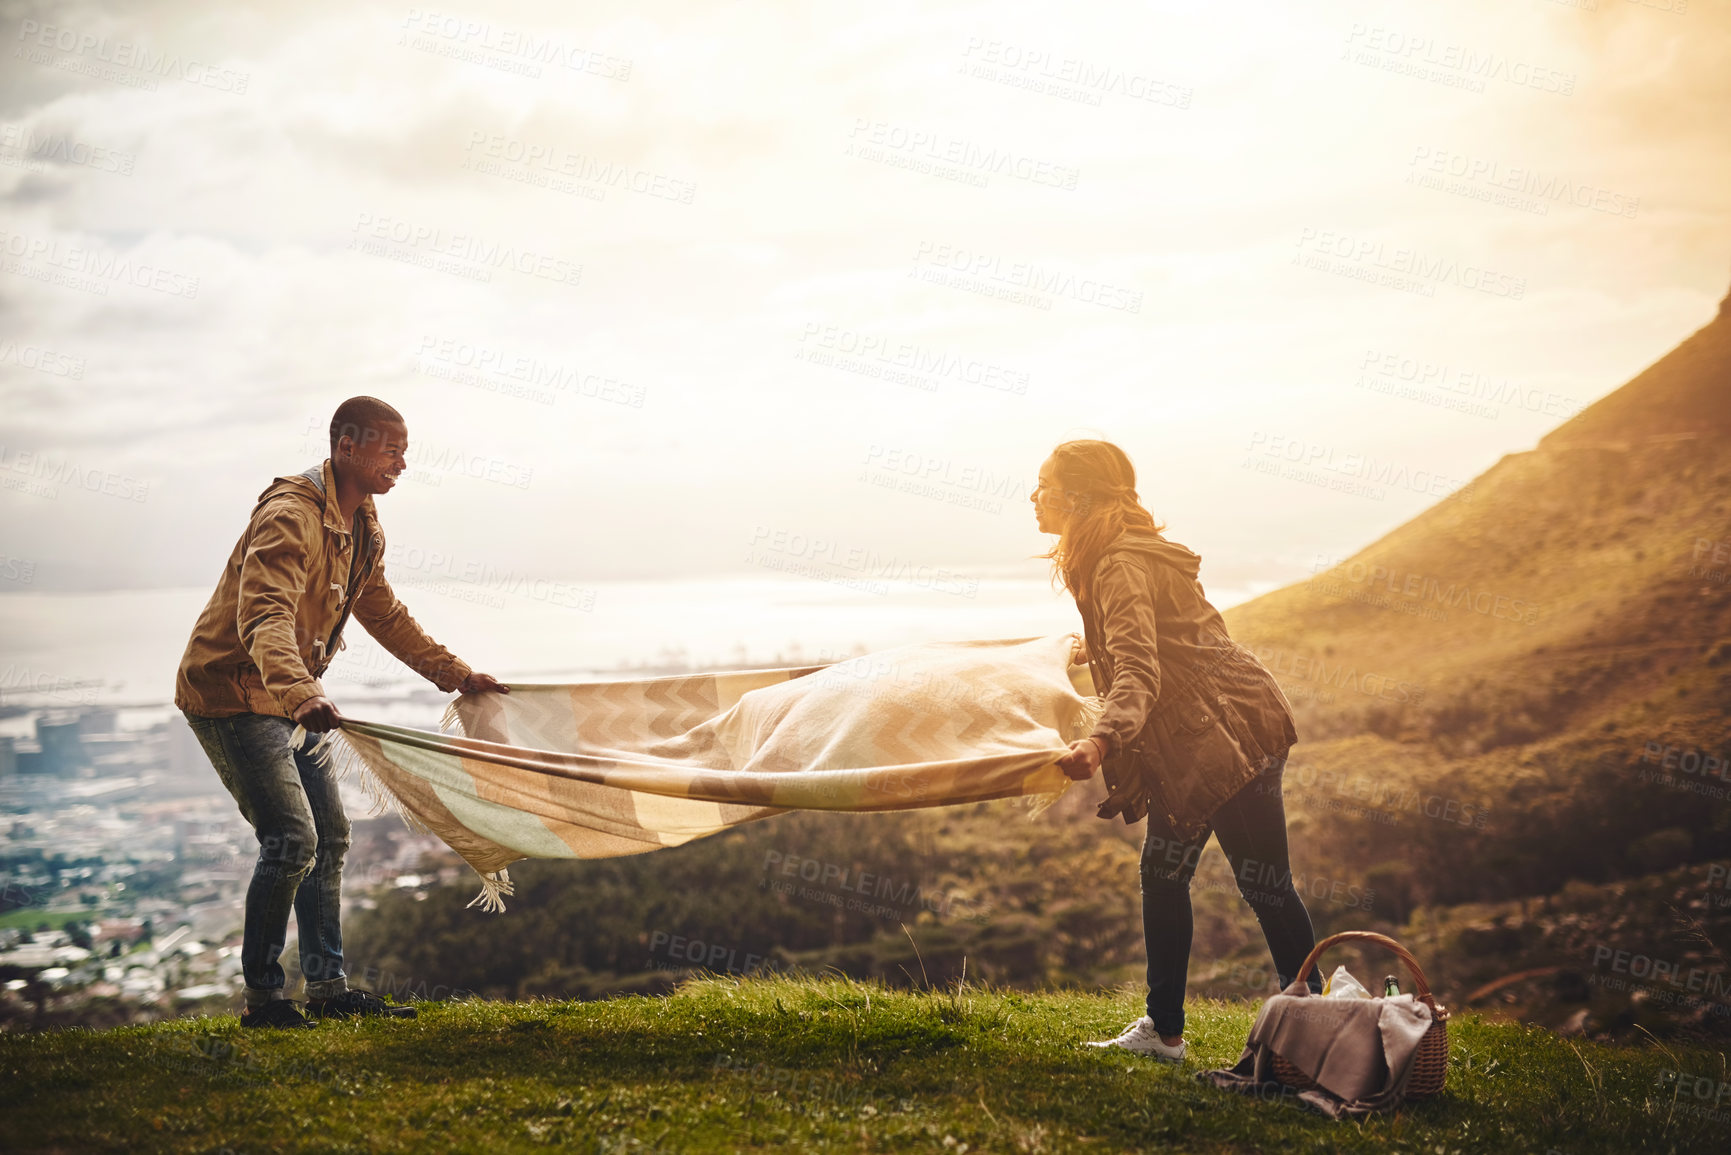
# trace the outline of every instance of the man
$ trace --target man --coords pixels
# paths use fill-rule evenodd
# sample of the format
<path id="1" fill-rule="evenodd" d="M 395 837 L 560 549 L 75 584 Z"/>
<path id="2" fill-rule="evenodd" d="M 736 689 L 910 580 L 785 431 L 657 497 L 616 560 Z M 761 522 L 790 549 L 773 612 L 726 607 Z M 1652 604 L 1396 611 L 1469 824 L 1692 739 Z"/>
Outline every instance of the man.
<path id="1" fill-rule="evenodd" d="M 374 397 L 354 397 L 339 405 L 330 427 L 331 458 L 295 477 L 279 477 L 261 494 L 212 596 L 198 619 L 177 674 L 175 701 L 259 840 L 259 852 L 246 898 L 242 961 L 246 1006 L 240 1022 L 245 1027 L 308 1027 L 314 1025 L 286 995 L 282 964 L 290 910 L 295 911 L 308 1011 L 319 1018 L 415 1017 L 413 1008 L 393 1007 L 369 992 L 349 988 L 344 970 L 340 925 L 341 870 L 350 835 L 328 754 L 292 750 L 289 739 L 297 724 L 317 734 L 338 726 L 341 717 L 318 680 L 342 644 L 341 633 L 351 613 L 385 649 L 445 692 L 509 691 L 492 677 L 475 672 L 425 633 L 395 596 L 383 573 L 384 540 L 372 496 L 389 492 L 405 468 L 407 426 L 398 411 Z"/>

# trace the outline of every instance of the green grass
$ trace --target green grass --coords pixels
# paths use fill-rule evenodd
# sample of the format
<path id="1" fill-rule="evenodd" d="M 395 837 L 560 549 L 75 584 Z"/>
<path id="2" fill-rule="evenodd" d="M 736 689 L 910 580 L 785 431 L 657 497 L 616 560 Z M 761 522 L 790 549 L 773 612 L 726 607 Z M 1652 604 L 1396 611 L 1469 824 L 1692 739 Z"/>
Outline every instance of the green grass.
<path id="1" fill-rule="evenodd" d="M 0 913 L 0 929 L 22 929 L 35 932 L 43 923 L 57 929 L 70 922 L 90 922 L 102 916 L 98 911 L 88 908 L 76 910 L 49 911 L 40 908 L 26 907 Z"/>
<path id="2" fill-rule="evenodd" d="M 117 1029 L 0 1036 L 0 1109 L 7 1150 L 178 1151 L 529 1151 L 553 1146 L 583 1151 L 888 1150 L 935 1151 L 1273 1151 L 1550 1152 L 1722 1151 L 1731 1146 L 1731 1110 L 1718 1120 L 1686 1112 L 1667 1070 L 1719 1081 L 1728 1078 L 1723 1055 L 1696 1048 L 1615 1048 L 1561 1039 L 1540 1030 L 1460 1016 L 1451 1024 L 1451 1084 L 1439 1099 L 1362 1122 L 1335 1122 L 1283 1102 L 1246 1099 L 1195 1081 L 1194 1072 L 1236 1060 L 1255 1010 L 1249 1003 L 1192 1002 L 1189 1061 L 1181 1068 L 1080 1047 L 1081 1040 L 1113 1034 L 1139 1010 L 1134 992 L 1022 994 L 984 989 L 915 994 L 841 979 L 709 980 L 690 983 L 669 997 L 597 1001 L 424 1004 L 417 1022 L 328 1023 L 310 1032 L 243 1033 L 232 1016 Z"/>

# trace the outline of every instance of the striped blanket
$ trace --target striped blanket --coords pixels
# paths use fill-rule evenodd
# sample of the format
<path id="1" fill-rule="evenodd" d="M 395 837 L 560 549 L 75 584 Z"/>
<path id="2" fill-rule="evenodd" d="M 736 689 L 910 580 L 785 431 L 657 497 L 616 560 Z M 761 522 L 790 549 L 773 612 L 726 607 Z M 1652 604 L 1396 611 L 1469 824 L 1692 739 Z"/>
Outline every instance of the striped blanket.
<path id="1" fill-rule="evenodd" d="M 831 665 L 560 685 L 511 685 L 509 694 L 460 695 L 449 707 L 441 733 L 345 718 L 330 744 L 340 768 L 357 768 L 377 800 L 444 841 L 482 875 L 483 891 L 472 904 L 499 911 L 511 887 L 506 865 L 522 858 L 600 858 L 670 847 L 785 810 L 886 811 L 1023 796 L 1036 813 L 1060 794 L 1069 782 L 1054 764 L 1069 742 L 1088 734 L 1100 712 L 1086 668 L 1069 665 L 1073 634 L 1032 639 L 920 644 L 882 651 Z"/>

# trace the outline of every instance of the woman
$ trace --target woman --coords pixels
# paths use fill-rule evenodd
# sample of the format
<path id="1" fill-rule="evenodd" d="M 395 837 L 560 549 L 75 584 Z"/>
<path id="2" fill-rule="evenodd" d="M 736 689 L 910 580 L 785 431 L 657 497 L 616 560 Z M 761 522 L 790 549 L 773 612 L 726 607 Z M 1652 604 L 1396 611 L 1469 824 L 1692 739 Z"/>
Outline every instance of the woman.
<path id="1" fill-rule="evenodd" d="M 1059 765 L 1072 779 L 1085 780 L 1104 764 L 1109 795 L 1098 814 L 1131 822 L 1148 817 L 1140 868 L 1148 968 L 1147 1012 L 1115 1039 L 1097 1043 L 1180 1062 L 1184 1056 L 1184 998 L 1193 927 L 1188 884 L 1212 829 L 1261 925 L 1283 988 L 1315 944 L 1311 920 L 1291 881 L 1281 784 L 1286 755 L 1297 736 L 1288 702 L 1274 679 L 1249 651 L 1233 641 L 1197 579 L 1201 558 L 1169 540 L 1136 496 L 1134 468 L 1122 450 L 1106 441 L 1080 440 L 1060 444 L 1041 467 L 1032 497 L 1039 529 L 1060 538 L 1050 553 L 1056 575 L 1074 596 L 1084 622 L 1084 652 L 1105 709 L 1091 736 L 1073 744 Z"/>

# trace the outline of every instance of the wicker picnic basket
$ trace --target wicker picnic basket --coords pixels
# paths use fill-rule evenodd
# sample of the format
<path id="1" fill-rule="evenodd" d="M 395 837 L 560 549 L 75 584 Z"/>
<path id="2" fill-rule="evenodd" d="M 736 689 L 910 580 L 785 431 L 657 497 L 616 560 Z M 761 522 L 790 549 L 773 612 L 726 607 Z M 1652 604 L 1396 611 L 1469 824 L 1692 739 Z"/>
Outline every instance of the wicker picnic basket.
<path id="1" fill-rule="evenodd" d="M 1386 947 L 1402 961 L 1415 983 L 1414 996 L 1429 1006 L 1433 1019 L 1414 1056 L 1405 1094 L 1407 1100 L 1425 1099 L 1442 1091 L 1446 1081 L 1448 1053 L 1447 1026 L 1449 1014 L 1433 997 L 1426 978 L 1416 958 L 1393 938 L 1370 931 L 1345 931 L 1328 937 L 1314 947 L 1300 968 L 1290 990 L 1297 996 L 1311 996 L 1307 981 L 1323 951 L 1339 943 L 1350 941 L 1370 942 Z M 1273 1058 L 1274 1073 L 1282 1083 L 1303 1090 L 1315 1089 L 1316 1084 L 1276 1052 Z"/>

